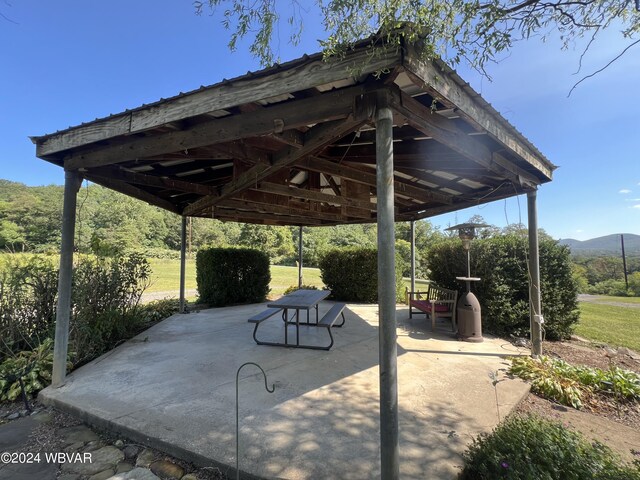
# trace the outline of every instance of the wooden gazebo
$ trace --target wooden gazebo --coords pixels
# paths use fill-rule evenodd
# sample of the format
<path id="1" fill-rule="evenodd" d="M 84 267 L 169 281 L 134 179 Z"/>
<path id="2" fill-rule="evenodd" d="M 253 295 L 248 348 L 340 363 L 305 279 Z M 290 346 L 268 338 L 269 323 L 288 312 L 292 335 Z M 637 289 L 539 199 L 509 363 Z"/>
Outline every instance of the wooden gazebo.
<path id="1" fill-rule="evenodd" d="M 524 137 L 443 62 L 423 60 L 411 45 L 401 48 L 382 45 L 372 50 L 367 41 L 341 58 L 324 61 L 319 53 L 126 111 L 48 135 L 33 137 L 38 157 L 63 167 L 66 173 L 61 260 L 55 346 L 54 385 L 60 385 L 65 377 L 76 195 L 83 178 L 187 217 L 198 216 L 223 220 L 278 225 L 318 226 L 370 222 L 378 222 L 380 288 L 380 369 L 382 466 L 383 478 L 395 478 L 398 460 L 394 271 L 394 221 L 411 221 L 516 195 L 528 193 L 534 355 L 540 351 L 539 327 L 534 320 L 540 311 L 537 246 L 536 193 L 538 185 L 550 181 L 555 167 Z"/>

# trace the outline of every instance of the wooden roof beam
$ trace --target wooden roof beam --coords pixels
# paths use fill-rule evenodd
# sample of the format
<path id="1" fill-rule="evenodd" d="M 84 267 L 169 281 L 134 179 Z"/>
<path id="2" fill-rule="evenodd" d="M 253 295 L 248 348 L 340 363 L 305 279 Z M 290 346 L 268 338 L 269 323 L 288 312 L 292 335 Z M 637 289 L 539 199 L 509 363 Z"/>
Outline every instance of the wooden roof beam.
<path id="1" fill-rule="evenodd" d="M 247 137 L 271 134 L 278 129 L 281 122 L 286 122 L 286 128 L 289 129 L 327 121 L 346 118 L 353 112 L 354 97 L 364 91 L 363 87 L 353 87 L 347 89 L 329 92 L 323 96 L 278 104 L 250 114 L 242 114 L 225 117 L 196 125 L 187 130 L 175 132 L 162 133 L 143 137 L 129 137 L 127 141 L 119 145 L 97 146 L 88 151 L 69 154 L 63 158 L 65 169 L 71 170 L 96 167 L 160 155 L 237 140 Z"/>
<path id="2" fill-rule="evenodd" d="M 505 146 L 513 151 L 536 169 L 548 180 L 552 180 L 552 173 L 555 168 L 550 162 L 532 149 L 524 142 L 506 128 L 497 119 L 497 114 L 493 115 L 484 108 L 456 82 L 452 79 L 450 75 L 432 61 L 423 59 L 412 45 L 406 45 L 407 51 L 403 58 L 403 62 L 407 72 L 422 89 L 431 93 L 434 98 L 445 98 L 452 103 L 468 118 L 478 125 Z"/>
<path id="3" fill-rule="evenodd" d="M 172 203 L 168 201 L 139 188 L 124 182 L 104 177 L 97 175 L 93 175 L 87 172 L 83 174 L 85 178 L 95 183 L 124 194 L 138 199 L 150 204 L 164 209 L 180 215 L 182 214 L 179 208 Z"/>
<path id="4" fill-rule="evenodd" d="M 336 139 L 341 137 L 365 123 L 366 119 L 356 119 L 350 117 L 345 120 L 334 121 L 316 125 L 305 134 L 305 139 L 303 148 L 286 147 L 274 154 L 271 165 L 257 164 L 230 182 L 224 187 L 219 195 L 210 195 L 195 202 L 184 210 L 187 215 L 191 215 L 201 210 L 219 203 L 223 200 L 238 194 L 256 184 L 265 178 L 293 164 L 305 156 L 310 155 L 321 149 Z M 311 99 L 315 100 L 321 96 Z"/>

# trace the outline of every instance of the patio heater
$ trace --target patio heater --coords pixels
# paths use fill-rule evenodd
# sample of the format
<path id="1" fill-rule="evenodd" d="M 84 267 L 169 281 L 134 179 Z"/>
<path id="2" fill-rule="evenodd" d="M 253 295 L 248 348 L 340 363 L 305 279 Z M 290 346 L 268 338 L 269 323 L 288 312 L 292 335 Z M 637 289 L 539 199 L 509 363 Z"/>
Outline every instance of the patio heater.
<path id="1" fill-rule="evenodd" d="M 474 342 L 482 342 L 481 311 L 480 303 L 477 298 L 471 291 L 471 283 L 482 280 L 480 278 L 471 276 L 470 259 L 470 248 L 471 242 L 475 237 L 477 228 L 487 227 L 489 225 L 476 223 L 464 223 L 445 229 L 449 231 L 457 231 L 467 255 L 467 277 L 456 277 L 457 280 L 466 282 L 466 293 L 462 294 L 458 301 L 456 314 L 458 330 L 458 338 L 465 341 Z"/>

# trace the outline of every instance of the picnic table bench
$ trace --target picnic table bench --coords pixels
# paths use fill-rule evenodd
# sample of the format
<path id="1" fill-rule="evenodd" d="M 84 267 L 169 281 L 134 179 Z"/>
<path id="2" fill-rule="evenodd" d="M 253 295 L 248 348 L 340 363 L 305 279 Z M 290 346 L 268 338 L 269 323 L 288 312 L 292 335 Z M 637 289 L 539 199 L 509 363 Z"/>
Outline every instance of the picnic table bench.
<path id="1" fill-rule="evenodd" d="M 336 303 L 319 320 L 318 307 L 319 302 L 331 293 L 327 291 L 299 290 L 267 305 L 267 309 L 249 318 L 249 323 L 254 323 L 253 337 L 258 345 L 280 346 L 313 349 L 330 350 L 334 343 L 334 339 L 331 331 L 332 327 L 342 327 L 345 322 L 344 310 L 346 306 L 344 303 Z M 299 331 L 300 323 L 299 310 L 307 310 L 307 319 L 305 325 L 324 328 L 328 331 L 330 342 L 327 346 L 300 344 Z M 258 329 L 261 323 L 281 312 L 285 327 L 285 343 L 259 340 L 257 336 Z M 288 337 L 288 327 L 291 324 L 296 326 L 296 343 L 290 343 Z M 313 307 L 316 311 L 315 323 L 310 322 L 309 313 Z M 295 310 L 295 322 L 289 318 L 289 310 Z M 340 323 L 336 323 L 340 317 L 343 319 Z"/>
<path id="2" fill-rule="evenodd" d="M 407 291 L 407 298 L 409 306 L 409 317 L 412 318 L 414 313 L 424 313 L 427 319 L 431 319 L 431 326 L 432 332 L 435 328 L 436 318 L 450 318 L 452 323 L 452 328 L 454 332 L 457 330 L 456 315 L 456 309 L 458 293 L 457 290 L 446 289 L 430 283 L 426 291 L 414 291 L 416 292 Z"/>

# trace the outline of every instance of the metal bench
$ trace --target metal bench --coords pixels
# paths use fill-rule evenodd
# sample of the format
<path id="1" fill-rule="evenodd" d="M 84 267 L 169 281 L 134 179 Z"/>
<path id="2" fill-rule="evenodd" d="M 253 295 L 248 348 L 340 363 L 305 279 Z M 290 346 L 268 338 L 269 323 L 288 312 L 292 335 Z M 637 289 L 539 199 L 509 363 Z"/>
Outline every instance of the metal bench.
<path id="1" fill-rule="evenodd" d="M 324 349 L 329 350 L 333 346 L 334 340 L 331 330 L 332 327 L 342 327 L 345 322 L 344 310 L 346 306 L 344 303 L 335 303 L 331 308 L 322 318 L 319 322 L 317 326 L 327 328 L 331 341 L 328 347 Z M 339 316 L 343 317 L 341 323 L 335 324 Z"/>
<path id="2" fill-rule="evenodd" d="M 255 315 L 248 319 L 248 322 L 258 324 L 267 319 L 278 313 L 284 310 L 281 308 L 267 308 L 267 309 Z"/>
<path id="3" fill-rule="evenodd" d="M 458 291 L 446 289 L 430 283 L 426 292 L 417 291 L 415 292 L 407 292 L 409 308 L 409 317 L 412 318 L 414 313 L 424 313 L 427 319 L 431 319 L 431 326 L 432 332 L 435 328 L 436 318 L 450 318 L 452 323 L 452 329 L 455 333 L 457 329 L 456 316 L 456 310 Z"/>

